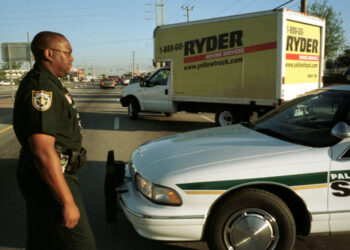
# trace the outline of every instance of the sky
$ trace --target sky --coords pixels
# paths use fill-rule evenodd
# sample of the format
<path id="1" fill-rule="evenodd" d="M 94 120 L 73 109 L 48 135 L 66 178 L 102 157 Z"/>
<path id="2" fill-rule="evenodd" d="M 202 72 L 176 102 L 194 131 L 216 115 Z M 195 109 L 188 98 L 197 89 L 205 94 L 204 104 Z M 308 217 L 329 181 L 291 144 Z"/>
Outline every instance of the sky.
<path id="1" fill-rule="evenodd" d="M 156 0 L 58 0 L 0 0 L 0 43 L 26 42 L 29 33 L 29 41 L 40 31 L 48 30 L 63 34 L 70 42 L 73 49 L 74 67 L 80 67 L 98 74 L 120 74 L 131 71 L 134 59 L 135 69 L 146 71 L 152 70 L 153 48 L 153 31 L 156 26 Z M 289 1 L 287 0 L 164 0 L 164 24 L 173 24 L 187 21 L 186 11 L 181 7 L 190 7 L 189 16 L 190 21 L 263 11 L 271 10 Z M 343 20 L 343 26 L 348 45 L 350 45 L 350 0 L 328 0 L 328 5 L 333 7 Z M 283 7 L 296 11 L 300 10 L 300 0 L 294 0 Z M 158 6 L 158 23 L 161 24 L 161 7 Z M 307 0 L 307 5 L 311 5 L 315 0 Z M 159 6 L 162 0 L 158 0 Z"/>

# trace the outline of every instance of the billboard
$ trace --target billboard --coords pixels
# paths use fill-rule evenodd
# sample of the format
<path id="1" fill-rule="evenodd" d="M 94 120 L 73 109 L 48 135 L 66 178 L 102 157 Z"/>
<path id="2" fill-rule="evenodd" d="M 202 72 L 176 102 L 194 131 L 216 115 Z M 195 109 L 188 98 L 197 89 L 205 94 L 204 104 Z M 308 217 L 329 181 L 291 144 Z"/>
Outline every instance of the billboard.
<path id="1" fill-rule="evenodd" d="M 30 43 L 26 42 L 22 43 L 2 43 L 1 46 L 2 60 L 5 62 L 9 62 L 11 59 L 11 62 L 18 61 L 34 61 L 30 48 Z"/>

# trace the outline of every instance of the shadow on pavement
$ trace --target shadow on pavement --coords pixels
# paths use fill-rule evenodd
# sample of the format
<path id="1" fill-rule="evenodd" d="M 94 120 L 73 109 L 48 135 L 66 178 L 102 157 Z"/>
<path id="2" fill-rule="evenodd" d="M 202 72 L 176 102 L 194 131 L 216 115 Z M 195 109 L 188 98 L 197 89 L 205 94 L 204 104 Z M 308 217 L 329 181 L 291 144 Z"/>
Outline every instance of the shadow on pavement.
<path id="1" fill-rule="evenodd" d="M 139 120 L 130 120 L 128 116 L 129 115 L 117 113 L 117 111 L 110 110 L 109 113 L 79 112 L 82 121 L 83 129 L 100 130 L 114 130 L 116 121 L 115 122 L 115 118 L 118 118 L 118 128 L 115 130 L 122 131 L 167 131 L 184 132 L 192 130 L 208 128 L 215 127 L 215 123 L 204 120 L 202 121 L 193 121 L 179 120 L 175 115 L 172 117 L 166 117 L 161 114 L 156 114 L 141 116 Z"/>

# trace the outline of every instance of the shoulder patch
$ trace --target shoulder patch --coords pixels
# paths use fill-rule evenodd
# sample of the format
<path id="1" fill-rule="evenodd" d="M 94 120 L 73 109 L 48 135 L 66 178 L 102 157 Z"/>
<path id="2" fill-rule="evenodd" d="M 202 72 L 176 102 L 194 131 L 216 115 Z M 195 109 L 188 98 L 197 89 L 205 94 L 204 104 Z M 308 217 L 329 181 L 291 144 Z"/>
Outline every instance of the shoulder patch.
<path id="1" fill-rule="evenodd" d="M 35 91 L 33 89 L 32 94 L 32 106 L 36 109 L 40 111 L 44 111 L 48 110 L 51 106 L 52 102 L 52 92 L 47 92 L 43 90 Z"/>

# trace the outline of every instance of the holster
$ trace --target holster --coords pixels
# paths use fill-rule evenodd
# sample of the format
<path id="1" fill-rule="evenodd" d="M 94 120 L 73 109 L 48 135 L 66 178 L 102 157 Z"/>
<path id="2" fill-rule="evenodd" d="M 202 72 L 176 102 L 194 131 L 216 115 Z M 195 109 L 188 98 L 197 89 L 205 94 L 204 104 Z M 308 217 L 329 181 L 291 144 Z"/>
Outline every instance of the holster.
<path id="1" fill-rule="evenodd" d="M 62 152 L 62 148 L 61 147 L 56 145 L 55 147 L 58 154 L 60 156 L 62 169 L 64 173 L 75 174 L 77 173 L 79 169 L 83 166 L 87 159 L 86 153 L 87 153 L 86 149 L 82 147 L 80 151 L 67 150 L 64 152 Z"/>
<path id="2" fill-rule="evenodd" d="M 68 164 L 66 168 L 65 172 L 72 174 L 76 174 L 78 171 L 84 164 L 87 160 L 87 158 L 86 153 L 87 153 L 86 149 L 82 147 L 80 151 L 71 151 L 71 153 Z"/>

